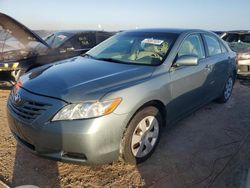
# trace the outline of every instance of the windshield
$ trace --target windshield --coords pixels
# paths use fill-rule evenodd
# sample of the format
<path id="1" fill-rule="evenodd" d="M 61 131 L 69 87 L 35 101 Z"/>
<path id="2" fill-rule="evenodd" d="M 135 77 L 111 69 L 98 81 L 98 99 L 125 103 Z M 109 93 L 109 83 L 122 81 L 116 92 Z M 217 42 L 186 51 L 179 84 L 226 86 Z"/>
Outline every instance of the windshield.
<path id="1" fill-rule="evenodd" d="M 72 36 L 72 34 L 61 32 L 57 33 L 55 33 L 49 36 L 45 39 L 46 43 L 50 45 L 53 48 L 58 48 L 60 46 Z"/>
<path id="2" fill-rule="evenodd" d="M 250 35 L 249 33 L 245 34 L 230 33 L 226 35 L 223 37 L 223 41 L 224 39 L 228 43 L 232 50 L 237 52 L 239 51 L 243 51 L 250 50 Z"/>
<path id="3" fill-rule="evenodd" d="M 126 33 L 121 33 L 114 36 L 100 44 L 94 48 L 87 52 L 87 55 L 93 58 L 103 60 L 120 63 L 140 64 L 149 65 L 159 65 L 164 61 L 170 50 L 178 35 L 170 33 L 159 33 L 151 32 L 147 33 L 141 32 L 124 32 Z"/>

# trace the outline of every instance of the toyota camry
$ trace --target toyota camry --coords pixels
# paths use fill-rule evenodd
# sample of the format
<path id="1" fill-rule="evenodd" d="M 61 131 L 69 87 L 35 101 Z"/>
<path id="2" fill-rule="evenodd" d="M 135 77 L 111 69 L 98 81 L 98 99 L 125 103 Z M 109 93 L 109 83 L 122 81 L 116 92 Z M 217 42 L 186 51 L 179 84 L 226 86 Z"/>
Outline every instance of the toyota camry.
<path id="1" fill-rule="evenodd" d="M 208 103 L 214 100 L 220 103 L 224 103 L 228 101 L 231 95 L 236 75 L 236 54 L 217 35 L 207 31 L 199 30 L 171 29 L 142 29 L 119 33 L 90 50 L 84 55 L 40 67 L 33 70 L 22 76 L 10 94 L 8 101 L 8 116 L 10 129 L 19 143 L 37 155 L 63 161 L 76 162 L 87 164 L 95 164 L 106 163 L 118 160 L 122 160 L 128 163 L 135 164 L 142 162 L 149 158 L 154 151 L 160 139 L 161 133 L 169 126 Z"/>

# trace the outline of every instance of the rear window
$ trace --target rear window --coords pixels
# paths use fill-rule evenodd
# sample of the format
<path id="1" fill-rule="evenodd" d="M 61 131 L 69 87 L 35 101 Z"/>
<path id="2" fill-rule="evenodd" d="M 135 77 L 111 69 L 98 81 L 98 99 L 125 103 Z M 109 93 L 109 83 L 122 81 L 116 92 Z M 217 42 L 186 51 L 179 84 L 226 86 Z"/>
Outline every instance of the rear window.
<path id="1" fill-rule="evenodd" d="M 242 34 L 244 33 L 238 34 L 234 33 L 230 33 L 226 35 L 223 37 L 223 41 L 224 39 L 229 45 L 232 50 L 236 52 L 248 50 L 250 50 L 250 34 L 248 33 Z"/>
<path id="2" fill-rule="evenodd" d="M 239 42 L 250 43 L 250 34 L 243 34 L 229 33 L 231 34 L 226 34 L 223 38 L 224 41 L 231 43 L 235 42 Z"/>
<path id="3" fill-rule="evenodd" d="M 240 41 L 246 43 L 250 43 L 250 34 L 243 34 L 245 35 L 240 35 Z"/>
<path id="4" fill-rule="evenodd" d="M 230 43 L 233 42 L 238 42 L 239 38 L 239 34 L 226 34 L 223 38 L 223 40 Z"/>

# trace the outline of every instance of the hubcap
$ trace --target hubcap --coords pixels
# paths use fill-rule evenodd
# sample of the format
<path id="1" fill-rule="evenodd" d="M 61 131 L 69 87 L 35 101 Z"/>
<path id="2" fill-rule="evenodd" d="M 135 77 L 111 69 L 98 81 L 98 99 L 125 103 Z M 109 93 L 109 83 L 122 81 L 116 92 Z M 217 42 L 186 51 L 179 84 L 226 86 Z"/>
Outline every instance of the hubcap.
<path id="1" fill-rule="evenodd" d="M 151 152 L 155 145 L 157 141 L 159 134 L 159 124 L 157 119 L 153 116 L 148 116 L 139 122 L 139 123 L 136 127 L 132 136 L 131 148 L 132 152 L 135 157 L 141 158 L 147 155 Z"/>
<path id="2" fill-rule="evenodd" d="M 230 98 L 232 92 L 233 86 L 233 79 L 230 77 L 227 82 L 226 85 L 224 95 L 226 100 Z"/>

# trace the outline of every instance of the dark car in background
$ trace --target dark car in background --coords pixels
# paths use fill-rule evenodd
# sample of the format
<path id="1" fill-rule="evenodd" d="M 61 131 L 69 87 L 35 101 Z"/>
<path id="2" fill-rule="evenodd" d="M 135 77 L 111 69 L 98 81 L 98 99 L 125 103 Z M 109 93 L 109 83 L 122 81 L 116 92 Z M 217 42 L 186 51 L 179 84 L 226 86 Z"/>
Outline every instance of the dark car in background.
<path id="1" fill-rule="evenodd" d="M 86 52 L 101 42 L 102 42 L 114 34 L 110 32 L 98 31 L 74 30 L 71 30 L 73 31 L 62 31 L 54 33 L 45 38 L 45 41 L 51 48 L 48 54 L 53 55 L 60 56 L 60 57 L 56 59 L 63 59 L 73 57 L 81 54 Z"/>
<path id="2" fill-rule="evenodd" d="M 226 32 L 221 38 L 228 43 L 231 49 L 237 53 L 237 72 L 239 76 L 250 76 L 250 31 L 229 31 L 231 32 Z"/>
<path id="3" fill-rule="evenodd" d="M 10 17 L 4 14 L 0 13 L 0 83 L 7 82 L 15 84 L 19 77 L 26 72 L 36 67 L 56 61 L 73 57 L 81 54 L 86 52 L 90 49 L 106 39 L 113 35 L 114 33 L 102 31 L 89 31 L 85 30 L 71 31 L 66 31 L 56 32 L 43 39 L 34 32 L 29 29 L 22 24 Z"/>

